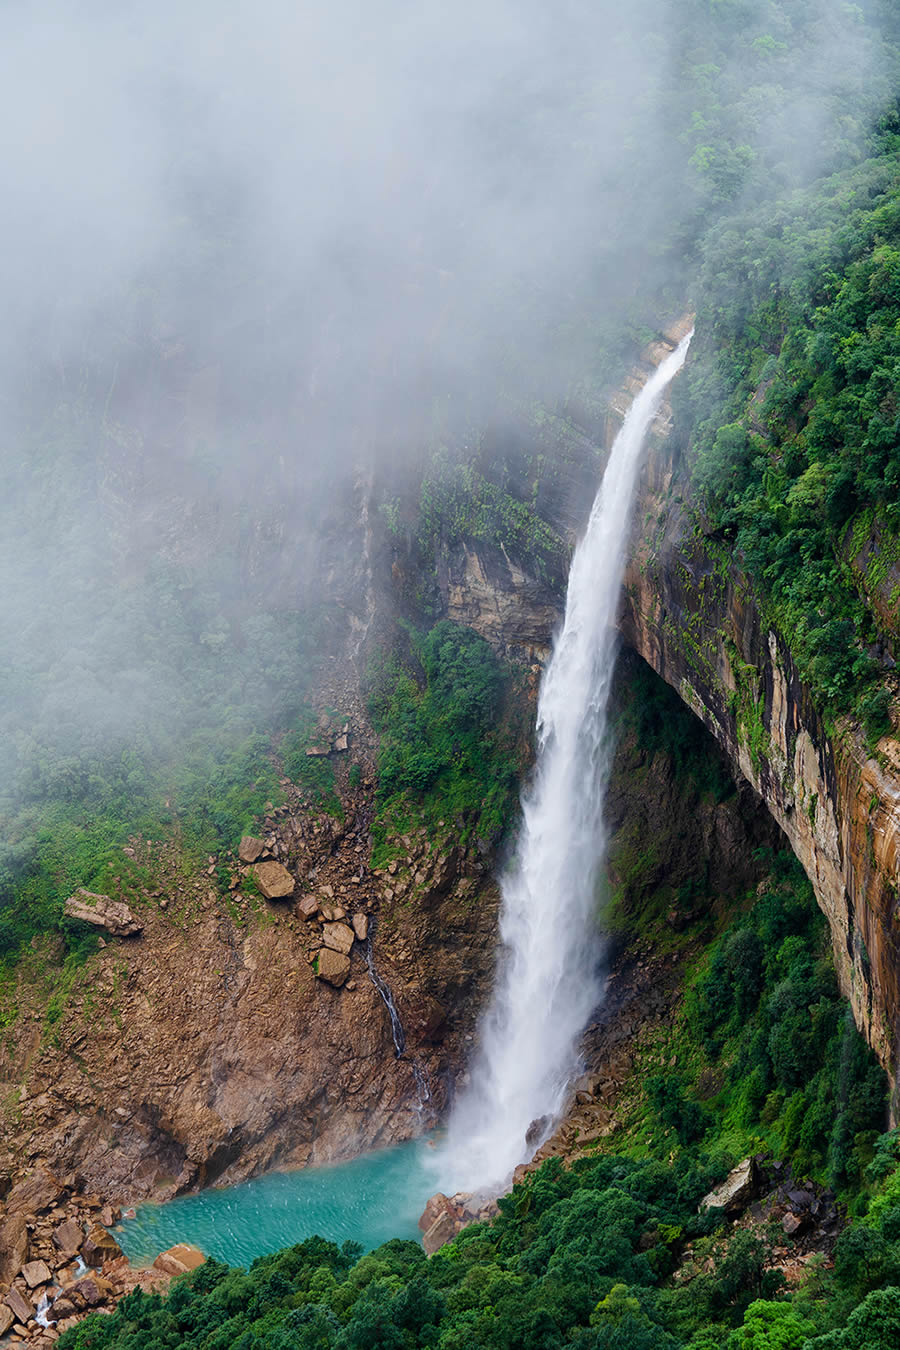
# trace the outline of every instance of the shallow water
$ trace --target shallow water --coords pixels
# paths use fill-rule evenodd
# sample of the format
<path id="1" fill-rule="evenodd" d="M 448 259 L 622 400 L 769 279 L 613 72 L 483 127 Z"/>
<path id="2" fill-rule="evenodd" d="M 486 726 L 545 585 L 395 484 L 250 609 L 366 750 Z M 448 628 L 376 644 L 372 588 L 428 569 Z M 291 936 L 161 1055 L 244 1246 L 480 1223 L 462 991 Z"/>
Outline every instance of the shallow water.
<path id="1" fill-rule="evenodd" d="M 193 1243 L 207 1254 L 229 1264 L 246 1266 L 255 1258 L 317 1234 L 338 1243 L 351 1239 L 368 1250 L 393 1237 L 420 1239 L 417 1221 L 435 1185 L 427 1141 L 418 1140 L 330 1166 L 270 1174 L 232 1187 L 207 1190 L 160 1205 L 142 1204 L 133 1220 L 125 1220 L 114 1229 L 118 1242 L 133 1264 L 149 1263 L 162 1251 L 179 1242 Z"/>

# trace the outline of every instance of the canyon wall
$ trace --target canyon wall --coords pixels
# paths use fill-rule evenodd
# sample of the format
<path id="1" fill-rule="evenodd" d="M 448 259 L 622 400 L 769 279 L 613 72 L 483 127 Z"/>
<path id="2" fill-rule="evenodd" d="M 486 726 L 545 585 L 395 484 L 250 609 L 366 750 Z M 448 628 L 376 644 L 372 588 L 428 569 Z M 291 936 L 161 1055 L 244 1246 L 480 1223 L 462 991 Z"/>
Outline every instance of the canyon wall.
<path id="1" fill-rule="evenodd" d="M 787 641 L 766 623 L 757 594 L 726 547 L 696 529 L 673 440 L 658 434 L 645 463 L 633 518 L 631 549 L 619 621 L 625 640 L 674 688 L 724 748 L 733 767 L 757 790 L 806 870 L 831 929 L 838 978 L 859 1026 L 896 1086 L 900 1000 L 900 854 L 900 742 L 889 736 L 870 749 L 859 727 L 844 719 L 829 731 L 794 666 Z"/>

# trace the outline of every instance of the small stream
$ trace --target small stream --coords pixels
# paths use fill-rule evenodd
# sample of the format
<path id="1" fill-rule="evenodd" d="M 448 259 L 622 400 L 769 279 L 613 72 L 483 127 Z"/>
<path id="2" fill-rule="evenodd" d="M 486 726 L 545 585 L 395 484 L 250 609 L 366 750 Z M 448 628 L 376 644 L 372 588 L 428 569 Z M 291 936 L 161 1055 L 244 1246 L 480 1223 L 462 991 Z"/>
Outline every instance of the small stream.
<path id="1" fill-rule="evenodd" d="M 151 1263 L 160 1252 L 180 1242 L 192 1243 L 210 1256 L 229 1264 L 246 1266 L 257 1257 L 317 1235 L 338 1243 L 353 1239 L 367 1251 L 394 1237 L 419 1240 L 418 1219 L 434 1187 L 434 1174 L 428 1165 L 432 1155 L 427 1141 L 422 1139 L 367 1154 L 345 1163 L 271 1174 L 234 1186 L 207 1190 L 160 1204 L 143 1204 L 134 1219 L 122 1221 L 113 1231 L 132 1265 Z"/>

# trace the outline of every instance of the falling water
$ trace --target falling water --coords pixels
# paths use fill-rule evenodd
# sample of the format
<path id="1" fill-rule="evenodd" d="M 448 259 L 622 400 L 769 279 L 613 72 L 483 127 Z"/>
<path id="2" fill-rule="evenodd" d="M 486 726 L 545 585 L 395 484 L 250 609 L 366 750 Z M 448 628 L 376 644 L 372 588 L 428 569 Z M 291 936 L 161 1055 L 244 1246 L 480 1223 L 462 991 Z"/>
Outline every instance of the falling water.
<path id="1" fill-rule="evenodd" d="M 408 1058 L 416 1085 L 417 1101 L 416 1111 L 421 1118 L 431 1099 L 431 1093 L 426 1072 L 414 1056 L 406 1056 L 406 1037 L 404 1028 L 390 988 L 378 972 L 374 962 L 374 949 L 375 921 L 371 920 L 365 950 L 367 966 L 370 979 L 381 997 L 388 1011 L 396 1059 Z"/>
<path id="2" fill-rule="evenodd" d="M 595 889 L 606 842 L 602 814 L 607 765 L 606 713 L 616 649 L 614 621 L 623 574 L 630 513 L 642 448 L 667 386 L 684 362 L 692 334 L 688 334 L 652 375 L 635 400 L 614 443 L 585 534 L 575 551 L 569 577 L 565 617 L 542 681 L 537 714 L 537 761 L 533 782 L 522 803 L 523 815 L 515 859 L 502 879 L 501 955 L 493 1001 L 482 1029 L 481 1046 L 470 1085 L 451 1117 L 447 1143 L 438 1164 L 445 1190 L 497 1190 L 520 1162 L 529 1159 L 554 1127 L 577 1065 L 577 1043 L 588 1016 L 600 997 L 600 940 L 594 929 Z"/>

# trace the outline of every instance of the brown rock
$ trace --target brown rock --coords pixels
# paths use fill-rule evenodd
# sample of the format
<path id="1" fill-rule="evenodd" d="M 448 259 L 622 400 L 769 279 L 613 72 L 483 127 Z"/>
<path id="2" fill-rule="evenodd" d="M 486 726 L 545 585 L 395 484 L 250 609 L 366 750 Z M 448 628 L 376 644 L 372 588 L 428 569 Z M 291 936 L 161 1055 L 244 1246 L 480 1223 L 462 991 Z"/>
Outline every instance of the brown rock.
<path id="1" fill-rule="evenodd" d="M 15 1320 L 15 1316 L 11 1309 L 4 1305 L 0 1305 L 0 1336 L 4 1336 L 13 1324 Z"/>
<path id="2" fill-rule="evenodd" d="M 153 1263 L 153 1268 L 172 1276 L 176 1276 L 197 1268 L 206 1261 L 206 1256 L 201 1250 L 190 1244 L 178 1244 L 160 1254 Z"/>
<path id="3" fill-rule="evenodd" d="M 75 894 L 66 900 L 64 910 L 66 916 L 103 928 L 114 936 L 125 937 L 139 935 L 143 930 L 143 926 L 135 918 L 127 905 L 123 902 L 114 900 L 107 896 L 90 892 L 81 887 Z"/>
<path id="4" fill-rule="evenodd" d="M 328 947 L 321 948 L 315 959 L 314 969 L 317 976 L 336 987 L 341 987 L 346 981 L 349 975 L 351 964 L 348 957 Z"/>
<path id="5" fill-rule="evenodd" d="M 10 1309 L 18 1321 L 26 1323 L 34 1317 L 34 1308 L 17 1288 L 13 1287 L 7 1294 L 4 1301 L 5 1305 Z"/>
<path id="6" fill-rule="evenodd" d="M 308 920 L 314 919 L 319 909 L 319 902 L 315 895 L 308 894 L 302 897 L 297 906 L 297 911 L 300 916 Z"/>
<path id="7" fill-rule="evenodd" d="M 68 1317 L 72 1316 L 79 1311 L 80 1304 L 78 1305 L 65 1294 L 63 1294 L 53 1302 L 53 1316 L 57 1323 Z"/>
<path id="8" fill-rule="evenodd" d="M 39 1214 L 51 1208 L 62 1193 L 62 1187 L 57 1177 L 46 1169 L 38 1169 L 32 1176 L 20 1182 L 11 1190 L 6 1202 L 8 1214 L 23 1213 Z"/>
<path id="9" fill-rule="evenodd" d="M 452 1239 L 459 1230 L 459 1223 L 448 1210 L 438 1216 L 424 1234 L 422 1240 L 423 1247 L 427 1255 L 431 1255 Z"/>
<path id="10" fill-rule="evenodd" d="M 0 1284 L 9 1285 L 15 1276 L 28 1259 L 28 1233 L 24 1214 L 15 1214 L 8 1217 L 0 1227 Z"/>
<path id="11" fill-rule="evenodd" d="M 262 839 L 252 836 L 243 836 L 240 842 L 238 855 L 241 862 L 248 864 L 255 863 L 265 849 L 265 845 Z"/>
<path id="12" fill-rule="evenodd" d="M 274 861 L 269 861 L 258 864 L 255 868 L 255 876 L 261 892 L 269 900 L 284 898 L 292 895 L 295 888 L 295 881 L 291 874 L 281 863 Z"/>
<path id="13" fill-rule="evenodd" d="M 325 946 L 345 956 L 349 954 L 354 942 L 354 930 L 342 922 L 333 922 L 324 924 L 322 936 Z"/>
<path id="14" fill-rule="evenodd" d="M 353 929 L 357 939 L 361 942 L 365 942 L 368 935 L 369 920 L 367 915 L 359 913 L 353 915 L 351 920 Z"/>
<path id="15" fill-rule="evenodd" d="M 105 1262 L 119 1257 L 123 1254 L 116 1240 L 101 1225 L 95 1225 L 84 1240 L 81 1253 L 83 1259 L 87 1265 L 99 1269 Z"/>
<path id="16" fill-rule="evenodd" d="M 784 1217 L 782 1221 L 782 1227 L 784 1232 L 789 1236 L 795 1235 L 807 1226 L 808 1219 L 806 1215 L 797 1215 L 789 1211 Z"/>
<path id="17" fill-rule="evenodd" d="M 114 1287 L 110 1282 L 97 1275 L 88 1275 L 84 1276 L 67 1290 L 67 1296 L 75 1304 L 80 1297 L 88 1307 L 94 1307 L 108 1300 L 114 1292 Z"/>
<path id="18" fill-rule="evenodd" d="M 68 1219 L 53 1232 L 53 1242 L 63 1257 L 71 1256 L 78 1252 L 84 1237 L 82 1226 L 73 1219 Z"/>
<path id="19" fill-rule="evenodd" d="M 20 1272 L 29 1288 L 33 1289 L 39 1285 L 50 1282 L 51 1272 L 44 1260 L 34 1260 L 24 1265 Z"/>
<path id="20" fill-rule="evenodd" d="M 428 1230 L 439 1216 L 447 1212 L 451 1212 L 453 1208 L 449 1199 L 444 1193 L 439 1192 L 430 1197 L 418 1222 L 418 1227 L 424 1232 Z"/>

